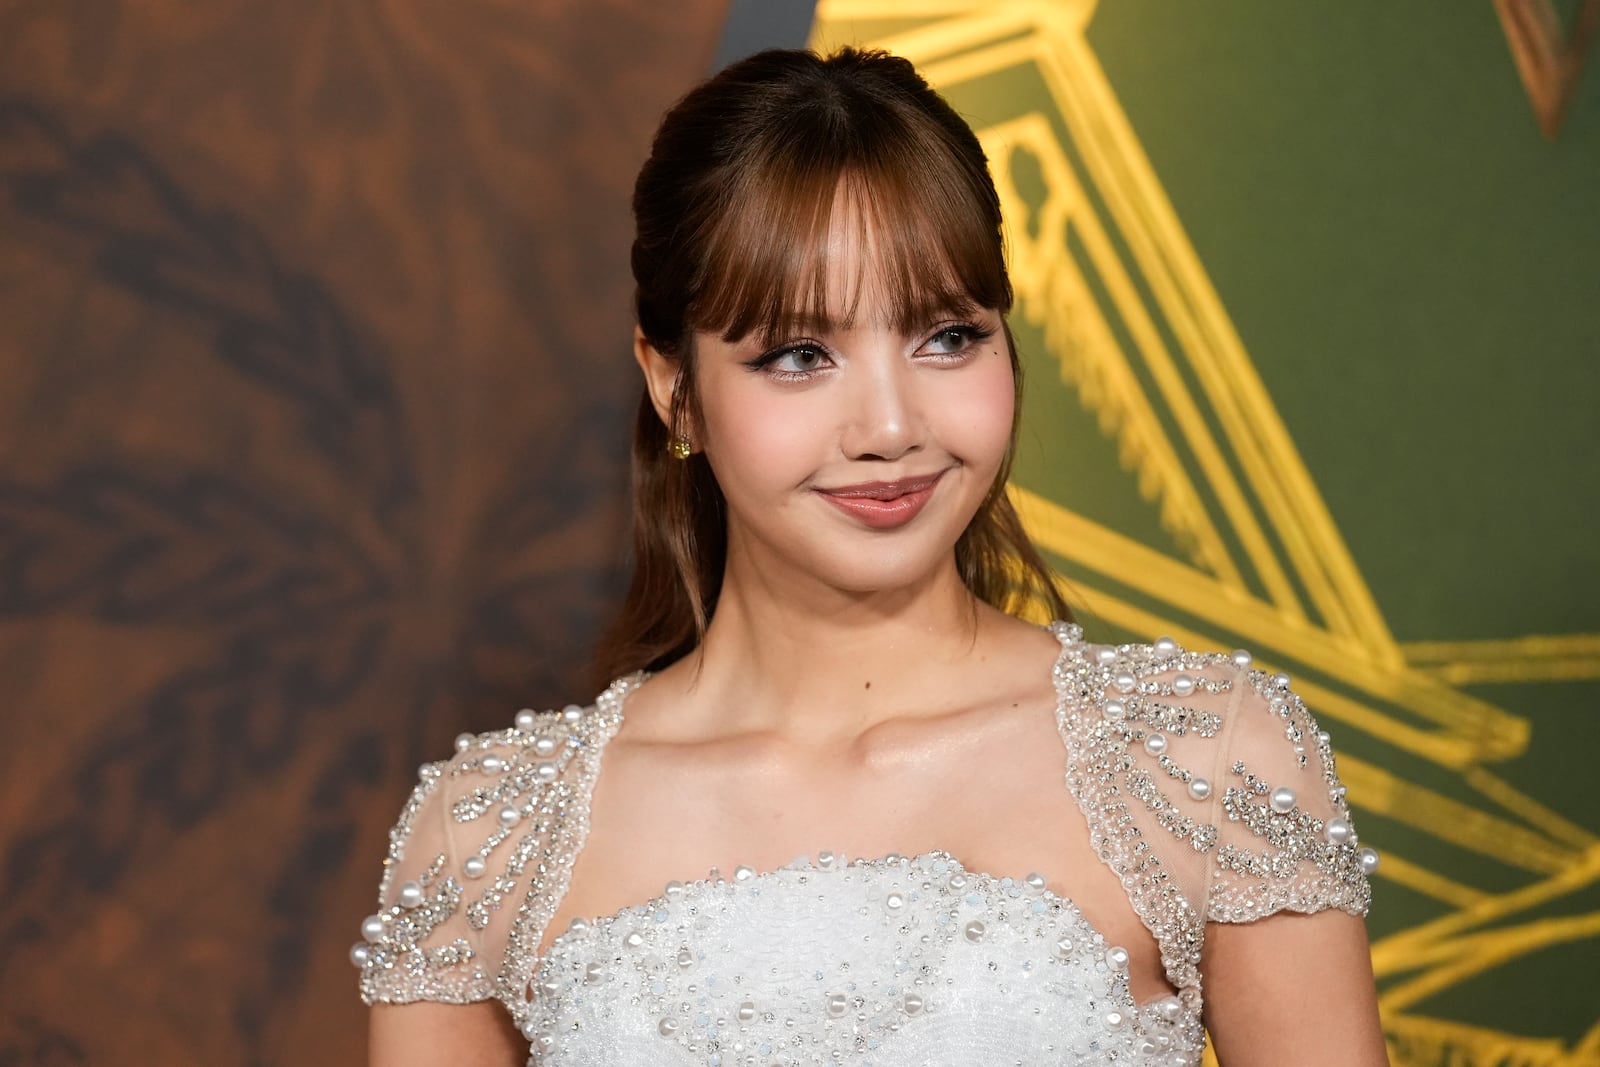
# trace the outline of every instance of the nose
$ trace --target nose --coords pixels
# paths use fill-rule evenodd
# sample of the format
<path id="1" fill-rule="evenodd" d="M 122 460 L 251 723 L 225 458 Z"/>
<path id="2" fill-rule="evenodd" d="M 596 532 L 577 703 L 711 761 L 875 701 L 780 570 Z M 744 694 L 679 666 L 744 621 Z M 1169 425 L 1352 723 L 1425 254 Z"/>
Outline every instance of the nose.
<path id="1" fill-rule="evenodd" d="M 889 357 L 858 362 L 849 385 L 848 411 L 841 439 L 841 449 L 849 459 L 896 460 L 921 446 L 922 421 L 911 370 L 898 352 Z"/>

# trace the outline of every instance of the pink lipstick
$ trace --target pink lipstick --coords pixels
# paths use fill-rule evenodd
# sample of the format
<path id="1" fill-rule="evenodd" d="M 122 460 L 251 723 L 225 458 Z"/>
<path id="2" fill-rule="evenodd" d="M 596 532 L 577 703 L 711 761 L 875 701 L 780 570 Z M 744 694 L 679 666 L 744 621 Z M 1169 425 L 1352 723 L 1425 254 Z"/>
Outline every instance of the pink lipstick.
<path id="1" fill-rule="evenodd" d="M 873 482 L 816 490 L 827 500 L 842 511 L 873 529 L 893 529 L 909 523 L 927 503 L 944 471 L 935 474 L 901 479 L 891 482 Z"/>

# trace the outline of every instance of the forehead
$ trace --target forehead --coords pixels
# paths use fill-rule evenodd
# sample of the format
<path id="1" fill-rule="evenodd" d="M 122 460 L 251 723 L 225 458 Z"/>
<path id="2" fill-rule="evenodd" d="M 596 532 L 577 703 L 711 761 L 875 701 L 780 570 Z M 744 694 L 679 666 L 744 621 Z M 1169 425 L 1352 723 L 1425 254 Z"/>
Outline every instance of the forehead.
<path id="1" fill-rule="evenodd" d="M 921 329 L 934 317 L 972 308 L 975 302 L 959 281 L 947 249 L 940 247 L 907 247 L 902 236 L 929 220 L 913 218 L 920 205 L 880 195 L 864 183 L 845 179 L 835 187 L 825 224 L 812 235 L 799 235 L 792 255 L 793 271 L 784 308 L 768 325 L 781 335 L 800 325 L 843 330 L 860 326 L 899 328 L 902 332 Z"/>
<path id="2" fill-rule="evenodd" d="M 798 273 L 791 297 L 792 317 L 823 326 L 841 328 L 907 325 L 902 319 L 936 308 L 907 308 L 909 294 L 900 292 L 905 283 L 880 232 L 890 222 L 876 219 L 841 182 L 826 229 L 814 250 L 815 261 Z"/>

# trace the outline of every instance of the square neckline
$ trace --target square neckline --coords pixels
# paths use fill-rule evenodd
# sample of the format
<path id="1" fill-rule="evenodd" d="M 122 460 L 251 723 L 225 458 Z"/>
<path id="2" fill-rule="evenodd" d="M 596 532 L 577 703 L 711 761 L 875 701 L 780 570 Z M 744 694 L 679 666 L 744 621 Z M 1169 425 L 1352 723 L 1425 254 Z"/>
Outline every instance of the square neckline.
<path id="1" fill-rule="evenodd" d="M 674 892 L 707 892 L 730 881 L 715 866 L 704 876 L 688 880 L 670 879 L 661 892 L 645 900 L 635 900 L 603 914 L 573 912 L 568 918 L 567 929 L 551 933 L 572 887 L 573 875 L 589 842 L 590 817 L 584 816 L 582 836 L 576 841 L 559 893 L 551 903 L 548 920 L 540 931 L 527 975 L 530 982 L 543 972 L 558 941 L 575 931 L 580 935 L 598 926 L 612 924 L 643 909 L 656 907 Z M 603 732 L 590 743 L 593 761 L 584 795 L 590 806 L 604 766 L 604 750 L 623 725 L 628 698 L 657 672 L 639 670 L 614 680 L 595 700 L 594 708 L 607 716 Z M 1098 646 L 1082 641 L 1081 630 L 1074 624 L 1055 620 L 1040 628 L 1054 636 L 1061 646 L 1050 667 L 1051 688 L 1054 698 L 1052 713 L 1065 762 L 1068 754 L 1061 724 L 1069 703 L 1062 681 L 1066 667 L 1076 656 L 1093 655 Z M 1022 885 L 1030 875 L 1000 875 L 966 864 L 958 854 L 937 847 L 912 853 L 888 852 L 880 855 L 838 859 L 837 867 L 881 868 L 892 862 L 942 858 L 960 868 L 967 876 L 997 887 L 1007 882 Z M 828 870 L 813 864 L 809 852 L 786 864 L 761 870 L 742 863 L 735 867 L 735 882 L 758 888 L 798 869 Z M 1165 988 L 1144 999 L 1133 998 L 1134 1007 L 1141 1011 L 1177 995 L 1160 959 L 1160 944 L 1131 900 L 1126 901 L 1130 913 L 1147 936 L 1149 945 L 1156 953 L 1159 977 Z M 1085 927 L 1106 945 L 1119 948 L 1073 897 L 1044 886 L 1043 896 L 1075 912 Z M 1085 821 L 1084 829 L 1092 845 L 1092 830 Z M 1072 790 L 1063 781 L 1061 788 L 1072 798 Z M 831 855 L 825 849 L 816 856 Z"/>

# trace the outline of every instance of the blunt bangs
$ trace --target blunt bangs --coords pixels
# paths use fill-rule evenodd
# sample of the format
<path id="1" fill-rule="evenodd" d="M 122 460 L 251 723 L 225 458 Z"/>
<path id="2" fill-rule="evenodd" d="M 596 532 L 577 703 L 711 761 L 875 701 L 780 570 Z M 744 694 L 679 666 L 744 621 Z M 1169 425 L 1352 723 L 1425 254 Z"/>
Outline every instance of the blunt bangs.
<path id="1" fill-rule="evenodd" d="M 1010 312 L 1012 294 L 1005 265 L 998 210 L 986 172 L 977 174 L 945 140 L 945 131 L 903 119 L 891 103 L 842 115 L 834 102 L 825 99 L 805 108 L 752 147 L 708 237 L 699 275 L 692 280 L 685 325 L 736 342 L 753 333 L 770 343 L 825 324 L 852 325 L 864 288 L 871 286 L 890 304 L 895 328 L 912 333 L 942 316 L 968 314 L 980 308 Z M 841 306 L 829 306 L 829 279 L 840 257 L 850 262 Z"/>

